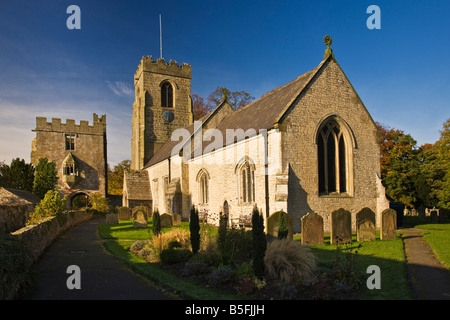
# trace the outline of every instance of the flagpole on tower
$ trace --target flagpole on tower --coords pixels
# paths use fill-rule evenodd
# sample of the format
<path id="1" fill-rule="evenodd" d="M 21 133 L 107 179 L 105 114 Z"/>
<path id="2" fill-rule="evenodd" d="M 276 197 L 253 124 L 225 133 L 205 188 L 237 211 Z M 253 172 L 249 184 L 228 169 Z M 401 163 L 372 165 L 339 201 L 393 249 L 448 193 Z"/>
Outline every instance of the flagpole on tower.
<path id="1" fill-rule="evenodd" d="M 161 18 L 161 14 L 159 14 L 159 18 L 160 30 L 160 57 L 162 60 L 162 29 Z"/>

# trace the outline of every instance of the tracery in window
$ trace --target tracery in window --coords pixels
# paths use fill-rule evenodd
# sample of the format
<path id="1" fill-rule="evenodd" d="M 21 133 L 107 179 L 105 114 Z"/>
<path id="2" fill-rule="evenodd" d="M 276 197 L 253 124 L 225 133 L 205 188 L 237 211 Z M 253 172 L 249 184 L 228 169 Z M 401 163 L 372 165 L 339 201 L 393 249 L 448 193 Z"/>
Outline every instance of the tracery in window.
<path id="1" fill-rule="evenodd" d="M 349 169 L 351 162 L 348 156 L 348 143 L 346 142 L 345 133 L 343 129 L 334 118 L 326 122 L 321 128 L 318 134 L 317 140 L 318 154 L 319 188 L 319 194 L 345 193 L 349 191 Z"/>

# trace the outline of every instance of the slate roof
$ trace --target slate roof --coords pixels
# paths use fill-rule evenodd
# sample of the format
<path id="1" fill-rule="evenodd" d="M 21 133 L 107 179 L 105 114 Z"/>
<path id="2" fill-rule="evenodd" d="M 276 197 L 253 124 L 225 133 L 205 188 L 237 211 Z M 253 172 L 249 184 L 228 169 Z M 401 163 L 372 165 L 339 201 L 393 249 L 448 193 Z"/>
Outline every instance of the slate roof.
<path id="1" fill-rule="evenodd" d="M 236 110 L 224 118 L 215 128 L 220 130 L 224 138 L 224 144 L 225 146 L 226 129 L 242 129 L 246 131 L 249 129 L 255 129 L 257 134 L 262 129 L 268 130 L 272 129 L 285 113 L 307 85 L 324 64 L 327 61 L 332 58 L 327 58 L 321 62 L 318 66 L 286 84 L 271 91 L 245 106 Z M 172 142 L 170 138 L 156 153 L 144 167 L 147 168 L 169 158 L 174 148 L 181 140 Z M 194 123 L 186 128 L 192 137 L 194 133 Z M 200 119 L 204 123 L 211 117 L 214 111 Z M 211 142 L 203 143 L 202 149 Z M 178 146 L 180 151 L 182 146 Z M 216 109 L 221 106 L 220 104 Z"/>

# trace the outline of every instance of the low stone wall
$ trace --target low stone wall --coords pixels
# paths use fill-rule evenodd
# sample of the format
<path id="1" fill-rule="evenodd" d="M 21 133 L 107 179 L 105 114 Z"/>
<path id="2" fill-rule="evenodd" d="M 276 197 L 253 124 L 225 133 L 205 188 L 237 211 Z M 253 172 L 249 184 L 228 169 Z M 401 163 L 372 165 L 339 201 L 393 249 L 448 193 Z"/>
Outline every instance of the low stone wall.
<path id="1" fill-rule="evenodd" d="M 68 211 L 57 216 L 48 218 L 37 224 L 24 227 L 11 233 L 11 235 L 20 238 L 30 251 L 30 252 L 35 262 L 48 246 L 61 234 L 70 228 L 81 223 L 88 221 L 93 218 L 93 213 L 88 211 Z"/>
<path id="2" fill-rule="evenodd" d="M 22 204 L 20 205 L 0 205 L 0 230 L 6 233 L 10 233 L 23 227 L 28 219 L 30 214 L 34 211 L 34 204 Z"/>

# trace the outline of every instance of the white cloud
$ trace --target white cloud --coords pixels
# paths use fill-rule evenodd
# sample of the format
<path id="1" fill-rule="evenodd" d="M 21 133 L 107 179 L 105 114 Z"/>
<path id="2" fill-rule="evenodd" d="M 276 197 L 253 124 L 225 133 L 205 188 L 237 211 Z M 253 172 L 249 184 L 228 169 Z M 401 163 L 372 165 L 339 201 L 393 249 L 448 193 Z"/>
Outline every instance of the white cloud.
<path id="1" fill-rule="evenodd" d="M 112 81 L 105 81 L 107 84 L 109 88 L 114 94 L 118 96 L 122 96 L 133 97 L 134 95 L 134 90 L 132 86 L 124 82 L 118 81 L 110 82 Z"/>

